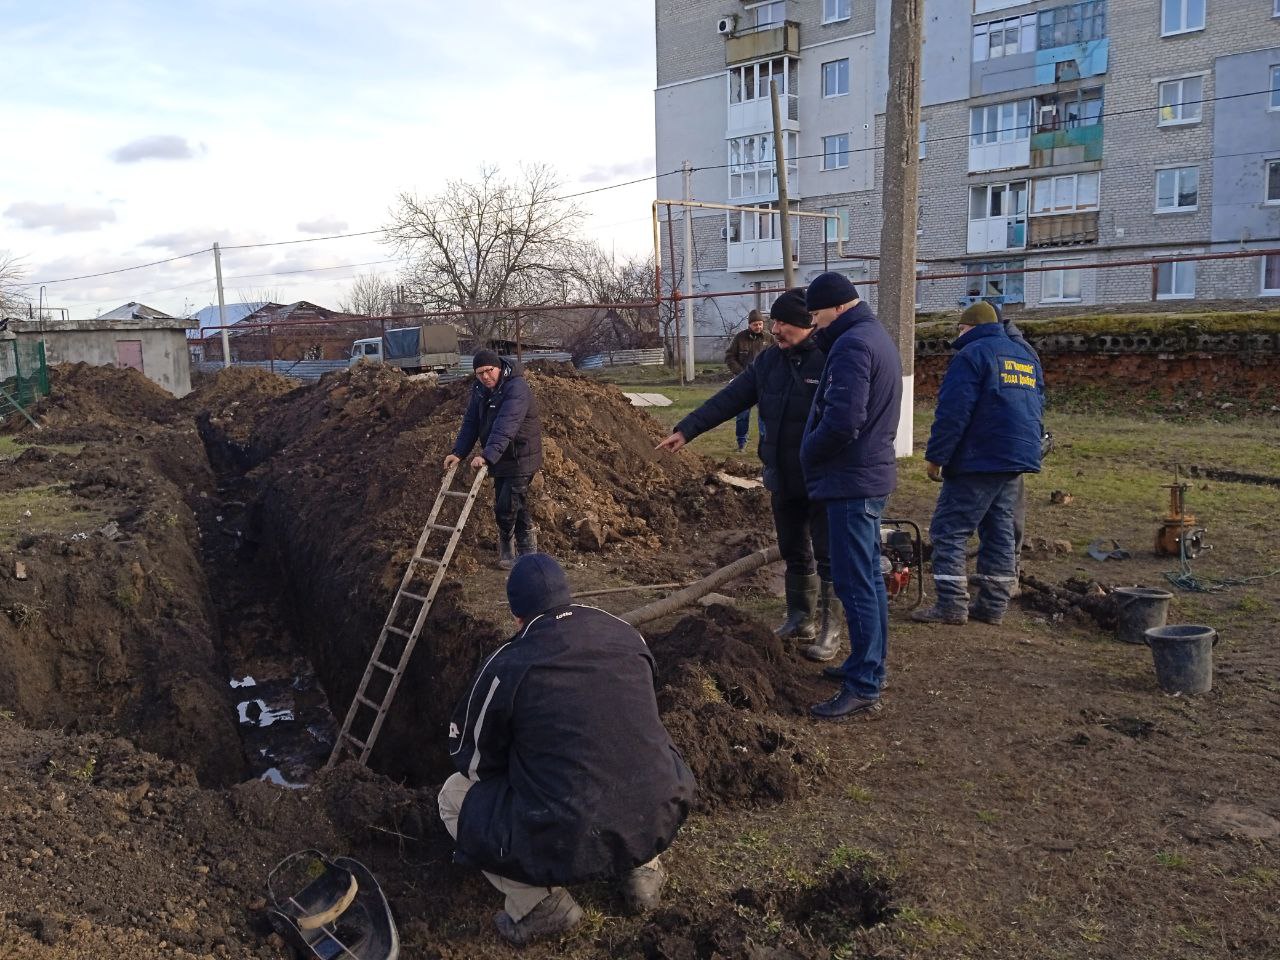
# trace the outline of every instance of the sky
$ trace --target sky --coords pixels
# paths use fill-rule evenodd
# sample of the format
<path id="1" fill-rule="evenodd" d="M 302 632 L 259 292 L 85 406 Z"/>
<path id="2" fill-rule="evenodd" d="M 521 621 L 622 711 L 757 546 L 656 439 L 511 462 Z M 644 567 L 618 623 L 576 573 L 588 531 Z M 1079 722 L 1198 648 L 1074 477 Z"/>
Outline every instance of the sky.
<path id="1" fill-rule="evenodd" d="M 82 319 L 134 300 L 175 314 L 217 302 L 212 253 L 100 278 L 58 281 L 181 256 L 213 245 L 278 244 L 222 253 L 227 302 L 273 297 L 285 303 L 303 299 L 334 307 L 357 273 L 397 274 L 394 252 L 373 236 L 319 241 L 315 238 L 380 229 L 399 194 L 436 195 L 450 179 L 473 179 L 484 164 L 515 175 L 520 164 L 545 163 L 556 169 L 566 195 L 654 176 L 654 28 L 652 0 L 488 0 L 482 3 L 406 0 L 0 0 L 0 115 L 5 142 L 0 161 L 0 254 L 18 259 L 32 296 Z M 583 196 L 585 233 L 619 256 L 643 255 L 651 246 L 649 208 L 656 189 L 651 181 Z"/>

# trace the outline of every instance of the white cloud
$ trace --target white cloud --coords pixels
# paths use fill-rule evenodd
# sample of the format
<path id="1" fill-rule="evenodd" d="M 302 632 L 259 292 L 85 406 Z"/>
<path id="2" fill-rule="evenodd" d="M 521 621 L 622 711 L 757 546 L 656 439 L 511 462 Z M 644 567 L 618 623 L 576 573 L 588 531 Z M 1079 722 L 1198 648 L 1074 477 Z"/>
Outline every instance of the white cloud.
<path id="1" fill-rule="evenodd" d="M 193 159 L 197 153 L 185 138 L 171 135 L 157 135 L 140 138 L 111 151 L 110 158 L 117 163 L 127 164 L 149 159 L 172 160 L 184 160 Z M 199 152 L 204 152 L 205 146 L 200 144 Z"/>
<path id="2" fill-rule="evenodd" d="M 321 217 L 316 219 L 299 222 L 296 227 L 300 232 L 319 235 L 332 235 L 345 232 L 349 226 L 347 221 L 331 217 Z"/>
<path id="3" fill-rule="evenodd" d="M 48 227 L 55 233 L 68 233 L 98 230 L 105 224 L 117 221 L 115 211 L 109 208 L 78 207 L 63 203 L 50 204 L 27 202 L 10 204 L 3 215 L 16 221 L 22 229 L 37 229 Z"/>

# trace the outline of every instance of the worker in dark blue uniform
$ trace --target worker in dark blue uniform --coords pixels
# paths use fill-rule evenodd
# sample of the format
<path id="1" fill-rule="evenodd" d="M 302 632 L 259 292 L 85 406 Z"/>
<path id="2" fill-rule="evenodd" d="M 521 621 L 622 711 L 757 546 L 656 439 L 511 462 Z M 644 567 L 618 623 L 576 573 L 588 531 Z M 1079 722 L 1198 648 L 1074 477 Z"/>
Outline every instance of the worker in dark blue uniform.
<path id="1" fill-rule="evenodd" d="M 913 621 L 962 625 L 971 617 L 993 625 L 1001 622 L 1017 579 L 1014 516 L 1021 474 L 1040 471 L 1043 410 L 1043 373 L 1033 350 L 1009 337 L 990 303 L 977 302 L 962 313 L 956 351 L 940 387 L 933 426 L 925 454 L 928 477 L 943 484 L 930 526 L 936 604 L 912 613 Z M 976 530 L 981 540 L 977 559 L 978 593 L 970 607 L 967 587 L 965 542 Z"/>

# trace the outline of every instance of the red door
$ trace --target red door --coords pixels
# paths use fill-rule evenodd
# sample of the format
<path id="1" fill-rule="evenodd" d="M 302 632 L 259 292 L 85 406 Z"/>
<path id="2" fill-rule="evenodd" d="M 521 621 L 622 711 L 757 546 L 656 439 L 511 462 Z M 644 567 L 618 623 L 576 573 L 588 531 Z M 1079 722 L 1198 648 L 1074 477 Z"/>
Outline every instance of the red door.
<path id="1" fill-rule="evenodd" d="M 144 373 L 143 364 L 142 340 L 116 340 L 117 356 L 116 366 L 120 368 L 132 368 Z"/>

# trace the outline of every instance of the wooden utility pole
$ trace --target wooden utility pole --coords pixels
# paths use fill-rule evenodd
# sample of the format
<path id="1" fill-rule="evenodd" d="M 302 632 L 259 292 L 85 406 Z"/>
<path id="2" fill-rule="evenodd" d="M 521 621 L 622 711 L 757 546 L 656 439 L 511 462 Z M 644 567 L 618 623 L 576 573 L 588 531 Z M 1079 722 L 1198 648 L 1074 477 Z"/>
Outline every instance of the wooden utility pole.
<path id="1" fill-rule="evenodd" d="M 793 289 L 795 285 L 792 255 L 792 240 L 790 228 L 788 185 L 786 169 L 785 139 L 782 125 L 779 93 L 777 80 L 770 82 L 771 92 L 776 175 L 780 216 L 780 231 L 784 277 L 784 285 L 788 290 Z"/>
<path id="2" fill-rule="evenodd" d="M 912 453 L 915 296 L 916 278 L 921 68 L 924 0 L 892 0 L 882 186 L 883 213 L 879 263 L 878 316 L 896 342 L 901 356 L 904 392 L 902 412 L 895 450 L 900 457 Z"/>

